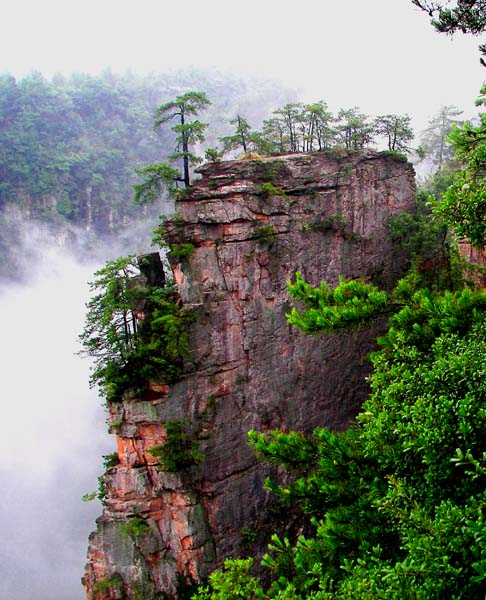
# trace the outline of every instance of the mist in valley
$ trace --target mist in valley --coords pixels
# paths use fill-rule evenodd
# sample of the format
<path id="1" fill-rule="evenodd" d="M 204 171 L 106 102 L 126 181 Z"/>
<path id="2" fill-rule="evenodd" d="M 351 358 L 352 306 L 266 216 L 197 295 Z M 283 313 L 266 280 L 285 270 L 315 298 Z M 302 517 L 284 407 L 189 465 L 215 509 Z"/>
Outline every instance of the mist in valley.
<path id="1" fill-rule="evenodd" d="M 89 536 L 101 511 L 99 500 L 84 503 L 81 496 L 97 489 L 97 477 L 103 473 L 102 456 L 115 451 L 114 439 L 107 433 L 106 416 L 102 401 L 94 389 L 89 389 L 90 361 L 77 355 L 81 347 L 78 338 L 84 324 L 85 304 L 89 297 L 88 282 L 106 260 L 128 252 L 150 251 L 150 232 L 155 222 L 142 221 L 120 232 L 116 245 L 107 240 L 93 244 L 84 231 L 73 228 L 54 232 L 43 223 L 23 222 L 17 215 L 15 225 L 19 243 L 9 250 L 19 277 L 0 280 L 0 311 L 3 316 L 2 333 L 2 434 L 0 438 L 0 452 L 3 458 L 0 473 L 2 483 L 0 565 L 1 580 L 0 597 L 16 600 L 77 600 L 85 597 L 80 582 L 83 572 Z M 169 211 L 169 205 L 162 205 L 160 211 Z"/>

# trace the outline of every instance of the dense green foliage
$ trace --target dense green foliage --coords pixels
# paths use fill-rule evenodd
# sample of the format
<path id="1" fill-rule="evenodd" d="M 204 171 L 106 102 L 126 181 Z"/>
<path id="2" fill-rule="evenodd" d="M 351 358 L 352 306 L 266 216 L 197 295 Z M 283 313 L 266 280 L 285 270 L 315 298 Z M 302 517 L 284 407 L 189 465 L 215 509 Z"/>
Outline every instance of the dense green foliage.
<path id="1" fill-rule="evenodd" d="M 235 577 L 241 589 L 251 589 L 255 598 L 381 599 L 480 599 L 486 594 L 485 524 L 486 442 L 483 435 L 486 424 L 486 293 L 478 291 L 434 292 L 424 289 L 414 291 L 406 280 L 398 286 L 404 306 L 391 317 L 389 331 L 380 341 L 381 349 L 372 356 L 374 371 L 370 380 L 372 391 L 354 427 L 340 434 L 317 428 L 312 435 L 276 431 L 265 434 L 251 432 L 250 441 L 262 459 L 285 467 L 293 477 L 284 485 L 271 481 L 266 483 L 284 504 L 301 505 L 315 533 L 295 540 L 274 536 L 262 564 L 272 572 L 273 583 L 269 588 L 248 574 L 249 562 L 227 563 L 227 571 L 210 577 L 209 586 L 195 598 L 217 598 Z M 336 309 L 336 295 L 323 286 L 316 290 L 300 286 L 299 292 L 312 305 L 327 296 L 332 311 Z M 372 291 L 366 288 L 366 296 L 353 295 L 366 305 Z"/>
<path id="2" fill-rule="evenodd" d="M 393 310 L 388 294 L 363 281 L 345 281 L 342 277 L 338 286 L 332 289 L 323 281 L 319 288 L 314 288 L 302 279 L 302 275 L 297 271 L 295 282 L 288 284 L 289 292 L 294 298 L 303 301 L 308 308 L 304 311 L 300 312 L 294 307 L 287 317 L 290 323 L 298 327 L 308 334 L 323 332 L 333 332 L 339 329 L 345 329 L 362 326 L 381 315 L 386 314 Z"/>
<path id="3" fill-rule="evenodd" d="M 479 121 L 475 123 L 467 122 L 462 125 L 453 127 L 449 137 L 456 151 L 456 160 L 466 167 L 455 174 L 451 184 L 436 207 L 436 212 L 442 215 L 447 223 L 459 238 L 468 240 L 476 247 L 484 247 L 486 243 L 486 182 L 485 178 L 486 160 L 486 113 L 479 114 Z M 486 94 L 485 87 L 477 104 L 482 105 Z"/>
<path id="4" fill-rule="evenodd" d="M 117 400 L 124 391 L 130 388 L 142 392 L 150 379 L 172 382 L 180 376 L 183 360 L 189 353 L 187 334 L 184 326 L 194 318 L 189 312 L 179 306 L 172 286 L 148 288 L 140 284 L 138 265 L 136 257 L 130 256 L 108 262 L 104 268 L 95 273 L 96 280 L 90 286 L 95 293 L 87 305 L 86 325 L 80 339 L 84 347 L 84 353 L 95 360 L 91 378 L 91 385 L 98 384 L 101 391 L 109 401 Z M 143 304 L 143 319 L 136 308 Z"/>
<path id="5" fill-rule="evenodd" d="M 389 314 L 388 333 L 378 340 L 380 349 L 372 354 L 371 393 L 352 427 L 342 433 L 320 428 L 309 434 L 276 430 L 268 433 L 249 432 L 249 440 L 262 461 L 277 464 L 289 473 L 282 479 L 265 482 L 283 506 L 300 507 L 306 518 L 308 534 L 292 538 L 284 533 L 272 537 L 261 565 L 271 572 L 271 584 L 251 574 L 252 559 L 227 561 L 224 570 L 212 574 L 194 599 L 198 600 L 224 598 L 234 586 L 243 597 L 272 599 L 367 600 L 371 598 L 386 600 L 482 600 L 486 593 L 486 493 L 486 292 L 463 288 L 457 257 L 442 216 L 447 216 L 448 202 L 469 204 L 471 226 L 483 228 L 484 211 L 477 207 L 481 196 L 462 183 L 463 196 L 458 200 L 454 183 L 446 194 L 443 208 L 432 214 L 428 194 L 419 194 L 415 215 L 401 214 L 390 221 L 390 233 L 410 255 L 411 271 L 390 294 L 365 282 L 340 280 L 334 289 L 324 282 L 316 288 L 306 283 L 298 272 L 288 291 L 305 308 L 289 312 L 288 321 L 306 333 L 333 332 L 365 325 L 378 317 Z M 477 184 L 484 184 L 484 121 L 478 126 L 455 127 L 451 136 L 459 158 L 468 166 L 457 178 L 471 177 Z M 440 172 L 432 185 L 439 200 L 445 179 Z M 460 232 L 457 219 L 450 223 Z"/>
<path id="6" fill-rule="evenodd" d="M 455 241 L 448 231 L 446 223 L 442 215 L 433 213 L 433 206 L 442 198 L 443 192 L 452 181 L 453 171 L 440 171 L 429 180 L 426 190 L 419 191 L 416 198 L 416 209 L 414 213 L 402 212 L 395 215 L 389 220 L 389 232 L 391 237 L 406 253 L 409 258 L 411 271 L 410 277 L 414 278 L 416 288 L 425 287 L 431 289 L 457 288 L 463 284 L 461 262 Z"/>
<path id="7" fill-rule="evenodd" d="M 135 180 L 134 169 L 155 160 L 165 140 L 151 130 L 153 95 L 157 93 L 157 84 L 153 81 L 137 79 L 129 76 L 121 77 L 106 72 L 103 76 L 74 75 L 69 79 L 57 78 L 50 82 L 35 72 L 17 82 L 13 77 L 5 75 L 0 78 L 0 204 L 16 204 L 27 215 L 48 220 L 64 220 L 103 232 L 136 212 L 131 202 L 131 188 Z"/>

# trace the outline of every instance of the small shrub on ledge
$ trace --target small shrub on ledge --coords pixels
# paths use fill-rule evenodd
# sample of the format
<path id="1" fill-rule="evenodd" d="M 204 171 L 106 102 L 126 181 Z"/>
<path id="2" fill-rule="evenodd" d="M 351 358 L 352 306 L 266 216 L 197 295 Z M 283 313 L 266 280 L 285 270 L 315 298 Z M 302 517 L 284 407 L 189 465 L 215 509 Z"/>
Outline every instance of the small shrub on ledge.
<path id="1" fill-rule="evenodd" d="M 161 470 L 175 472 L 184 470 L 204 462 L 204 456 L 198 449 L 197 442 L 191 439 L 189 435 L 187 421 L 176 421 L 169 421 L 165 424 L 166 436 L 166 440 L 164 444 L 153 447 L 148 451 L 151 455 L 159 460 Z"/>
<path id="2" fill-rule="evenodd" d="M 263 196 L 263 197 L 276 196 L 280 196 L 284 198 L 286 198 L 286 194 L 281 190 L 275 187 L 272 183 L 268 182 L 266 182 L 261 185 L 259 189 L 259 194 Z"/>
<path id="3" fill-rule="evenodd" d="M 179 244 L 170 244 L 170 252 L 169 256 L 171 260 L 177 262 L 187 258 L 193 255 L 195 251 L 195 246 L 191 243 L 183 243 Z"/>
<path id="4" fill-rule="evenodd" d="M 271 244 L 275 240 L 276 234 L 275 229 L 273 225 L 268 225 L 262 226 L 256 228 L 254 232 L 255 237 L 260 243 L 265 244 Z"/>

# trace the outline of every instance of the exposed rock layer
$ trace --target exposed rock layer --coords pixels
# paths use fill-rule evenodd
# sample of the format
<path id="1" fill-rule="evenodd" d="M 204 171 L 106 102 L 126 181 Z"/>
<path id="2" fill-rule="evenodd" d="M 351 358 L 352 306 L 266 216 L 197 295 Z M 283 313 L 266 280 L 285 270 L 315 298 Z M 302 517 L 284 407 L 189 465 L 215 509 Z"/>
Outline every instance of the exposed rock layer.
<path id="1" fill-rule="evenodd" d="M 339 276 L 360 277 L 390 288 L 404 265 L 389 239 L 386 224 L 393 212 L 413 210 L 415 186 L 412 166 L 395 157 L 365 151 L 352 153 L 290 155 L 273 159 L 229 162 L 205 166 L 188 198 L 178 202 L 178 219 L 169 227 L 171 244 L 193 243 L 195 254 L 172 266 L 183 303 L 198 313 L 190 332 L 192 356 L 179 383 L 171 386 L 154 386 L 150 399 L 130 398 L 110 406 L 110 420 L 116 435 L 120 464 L 106 471 L 106 506 L 90 539 L 85 582 L 88 598 L 156 598 L 160 592 L 173 596 L 181 581 L 200 580 L 226 557 L 248 552 L 260 553 L 268 527 L 271 502 L 262 485 L 266 473 L 246 443 L 246 431 L 277 428 L 307 431 L 322 425 L 337 429 L 345 428 L 356 413 L 367 392 L 365 378 L 369 368 L 365 356 L 373 346 L 377 328 L 338 336 L 307 337 L 288 326 L 285 315 L 290 305 L 285 283 L 299 270 L 309 282 L 317 284 L 323 279 L 335 284 Z M 204 463 L 179 474 L 157 470 L 156 461 L 147 451 L 165 440 L 164 422 L 184 419 L 205 458 Z M 129 526 L 146 520 L 140 530 Z"/>

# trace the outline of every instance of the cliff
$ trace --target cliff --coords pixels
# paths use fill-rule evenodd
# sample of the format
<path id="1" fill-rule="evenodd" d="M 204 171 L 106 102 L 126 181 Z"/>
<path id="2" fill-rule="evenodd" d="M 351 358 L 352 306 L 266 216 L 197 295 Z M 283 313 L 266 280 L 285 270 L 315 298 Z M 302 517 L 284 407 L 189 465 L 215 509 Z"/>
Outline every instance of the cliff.
<path id="1" fill-rule="evenodd" d="M 204 166 L 189 196 L 177 203 L 178 218 L 167 226 L 174 253 L 171 265 L 183 305 L 197 316 L 190 328 L 191 359 L 187 360 L 181 380 L 172 386 L 154 385 L 146 398 L 127 397 L 109 406 L 111 429 L 116 435 L 119 463 L 105 473 L 106 505 L 90 540 L 84 582 L 89 599 L 173 597 L 179 586 L 202 579 L 226 557 L 246 553 L 258 556 L 265 544 L 265 537 L 276 516 L 273 504 L 262 484 L 268 471 L 258 463 L 246 442 L 246 431 L 278 428 L 308 431 L 321 424 L 338 430 L 347 427 L 367 393 L 365 378 L 369 368 L 366 358 L 380 327 L 338 336 L 307 337 L 288 326 L 285 316 L 290 304 L 285 284 L 299 269 L 307 280 L 317 285 L 322 278 L 334 284 L 339 276 L 360 277 L 390 288 L 402 271 L 403 262 L 388 236 L 386 222 L 395 211 L 412 211 L 415 189 L 413 168 L 399 158 L 369 151 L 292 155 L 251 161 L 233 161 Z M 183 423 L 187 435 L 204 461 L 176 472 L 157 469 L 158 460 L 147 451 L 165 442 L 169 423 Z M 196 251 L 177 262 L 176 250 L 190 243 Z"/>

